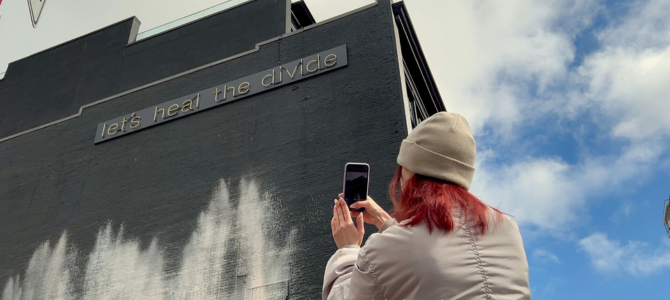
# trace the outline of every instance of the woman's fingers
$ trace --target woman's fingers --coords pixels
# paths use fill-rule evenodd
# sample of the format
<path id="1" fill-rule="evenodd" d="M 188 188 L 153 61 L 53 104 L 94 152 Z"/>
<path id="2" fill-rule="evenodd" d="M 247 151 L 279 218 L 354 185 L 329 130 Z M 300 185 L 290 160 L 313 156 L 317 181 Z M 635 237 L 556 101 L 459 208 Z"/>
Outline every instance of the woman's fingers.
<path id="1" fill-rule="evenodd" d="M 364 236 L 365 234 L 365 230 L 364 226 L 365 222 L 364 214 L 362 212 L 359 217 L 356 219 L 357 223 L 357 228 L 359 235 L 358 244 L 360 247 L 363 243 Z"/>
<path id="2" fill-rule="evenodd" d="M 340 199 L 339 201 L 340 203 L 340 207 L 342 214 L 344 223 L 347 224 L 353 224 L 349 210 L 347 207 L 346 201 L 344 199 Z"/>
<path id="3" fill-rule="evenodd" d="M 346 224 L 345 220 L 344 215 L 341 208 L 341 202 L 337 200 L 335 200 L 336 202 L 335 207 L 339 226 L 341 227 Z"/>
<path id="4" fill-rule="evenodd" d="M 334 200 L 333 215 L 333 224 L 335 227 L 335 228 L 339 227 L 340 219 L 338 215 L 338 201 L 336 200 Z"/>
<path id="5" fill-rule="evenodd" d="M 331 226 L 333 237 L 338 248 L 341 248 L 346 245 L 352 244 L 360 246 L 362 242 L 365 233 L 364 224 L 366 218 L 364 213 L 350 212 L 345 199 L 334 199 L 333 215 L 331 222 Z M 352 216 L 356 217 L 356 222 L 352 222 Z"/>

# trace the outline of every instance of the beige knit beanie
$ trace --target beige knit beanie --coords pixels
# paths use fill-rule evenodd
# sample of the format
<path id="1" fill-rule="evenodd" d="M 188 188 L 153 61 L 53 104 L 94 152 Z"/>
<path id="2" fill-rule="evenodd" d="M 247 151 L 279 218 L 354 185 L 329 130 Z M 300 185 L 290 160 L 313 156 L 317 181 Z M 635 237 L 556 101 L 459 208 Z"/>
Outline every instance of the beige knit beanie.
<path id="1" fill-rule="evenodd" d="M 457 113 L 438 112 L 416 126 L 410 134 L 402 142 L 397 160 L 398 164 L 415 173 L 426 176 L 454 183 L 469 190 L 474 173 L 474 167 L 476 152 L 476 144 L 466 119 Z"/>

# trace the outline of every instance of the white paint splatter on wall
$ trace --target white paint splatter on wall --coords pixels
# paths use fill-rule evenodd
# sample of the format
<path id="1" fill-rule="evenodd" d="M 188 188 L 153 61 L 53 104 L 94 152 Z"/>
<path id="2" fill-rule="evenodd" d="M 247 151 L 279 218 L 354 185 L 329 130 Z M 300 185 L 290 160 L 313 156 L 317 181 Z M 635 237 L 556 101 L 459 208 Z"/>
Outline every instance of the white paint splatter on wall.
<path id="1" fill-rule="evenodd" d="M 164 288 L 162 269 L 163 265 L 162 255 L 157 246 L 157 240 L 153 240 L 147 250 L 141 250 L 138 241 L 123 241 L 123 226 L 115 237 L 112 233 L 111 224 L 107 224 L 106 228 L 99 230 L 93 250 L 89 256 L 85 274 L 84 289 L 84 299 L 162 299 Z"/>
<path id="2" fill-rule="evenodd" d="M 240 184 L 240 200 L 236 209 L 231 206 L 229 189 L 225 181 L 221 180 L 206 210 L 200 213 L 196 227 L 183 251 L 181 264 L 176 274 L 167 274 L 164 269 L 164 258 L 157 239 L 153 239 L 148 248 L 142 251 L 138 241 L 124 239 L 123 226 L 115 236 L 110 222 L 98 231 L 94 247 L 88 258 L 84 276 L 82 295 L 75 295 L 72 283 L 77 250 L 67 245 L 67 235 L 65 231 L 53 249 L 48 241 L 42 243 L 33 254 L 23 278 L 18 275 L 9 279 L 2 293 L 2 300 L 45 299 L 253 299 L 285 299 L 288 294 L 288 281 L 290 277 L 291 248 L 297 231 L 292 228 L 284 247 L 277 247 L 271 237 L 275 232 L 262 228 L 276 228 L 277 214 L 271 207 L 271 196 L 268 192 L 262 193 L 254 181 L 242 180 Z M 232 250 L 236 253 L 237 260 L 233 262 L 226 261 L 226 252 Z M 236 270 L 225 270 L 228 265 L 236 265 Z"/>
<path id="3" fill-rule="evenodd" d="M 70 270 L 74 261 L 74 253 L 68 254 L 66 250 L 67 240 L 65 231 L 56 245 L 52 249 L 48 240 L 41 244 L 33 254 L 22 282 L 18 275 L 8 281 L 3 292 L 3 300 L 36 299 L 71 299 Z"/>

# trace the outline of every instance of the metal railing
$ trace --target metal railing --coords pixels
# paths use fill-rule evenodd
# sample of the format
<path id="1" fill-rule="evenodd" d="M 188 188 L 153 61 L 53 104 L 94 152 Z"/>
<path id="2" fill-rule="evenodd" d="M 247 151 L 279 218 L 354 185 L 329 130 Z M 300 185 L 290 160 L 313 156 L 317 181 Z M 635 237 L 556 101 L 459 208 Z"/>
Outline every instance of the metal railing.
<path id="1" fill-rule="evenodd" d="M 250 0 L 230 0 L 214 6 L 168 23 L 162 25 L 137 34 L 136 41 L 142 40 L 188 23 L 225 10 L 242 3 L 249 1 Z"/>

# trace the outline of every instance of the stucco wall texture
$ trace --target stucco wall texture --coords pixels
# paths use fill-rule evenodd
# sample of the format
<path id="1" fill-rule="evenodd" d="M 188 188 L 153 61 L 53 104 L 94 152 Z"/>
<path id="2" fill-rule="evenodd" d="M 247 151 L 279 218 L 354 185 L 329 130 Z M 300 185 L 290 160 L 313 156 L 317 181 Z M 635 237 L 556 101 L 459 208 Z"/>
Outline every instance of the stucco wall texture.
<path id="1" fill-rule="evenodd" d="M 325 265 L 335 248 L 329 225 L 332 214 L 332 201 L 342 189 L 343 166 L 347 162 L 368 162 L 371 166 L 370 196 L 389 209 L 386 188 L 397 166 L 395 162 L 400 143 L 407 134 L 392 13 L 389 1 L 384 0 L 349 15 L 262 43 L 257 51 L 84 109 L 80 116 L 0 143 L 0 244 L 0 289 L 3 299 L 41 298 L 94 299 L 113 297 L 120 299 L 319 299 Z M 97 123 L 319 52 L 346 43 L 349 66 L 95 145 L 93 141 Z M 377 230 L 372 226 L 366 226 L 367 236 Z M 151 65 L 136 72 L 154 72 Z M 133 76 L 121 74 L 121 82 Z"/>

